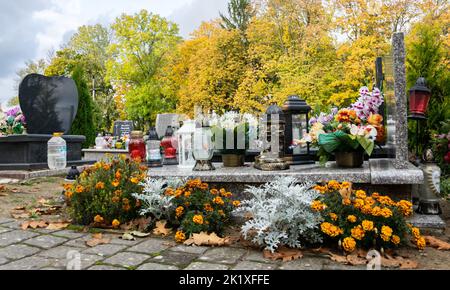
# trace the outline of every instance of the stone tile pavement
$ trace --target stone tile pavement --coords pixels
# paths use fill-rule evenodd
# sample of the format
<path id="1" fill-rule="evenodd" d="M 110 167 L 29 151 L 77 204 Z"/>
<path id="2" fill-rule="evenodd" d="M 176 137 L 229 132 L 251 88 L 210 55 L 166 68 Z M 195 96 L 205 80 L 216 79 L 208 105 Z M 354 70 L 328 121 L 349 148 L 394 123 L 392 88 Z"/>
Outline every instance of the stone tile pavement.
<path id="1" fill-rule="evenodd" d="M 38 269 L 47 270 L 62 270 L 73 264 L 74 257 L 80 257 L 80 268 L 90 270 L 182 270 L 268 270 L 283 269 L 290 270 L 345 269 L 349 267 L 319 256 L 310 256 L 306 253 L 304 258 L 284 263 L 267 260 L 262 257 L 262 251 L 238 247 L 223 247 L 219 248 L 199 247 L 190 247 L 176 244 L 170 239 L 151 237 L 130 241 L 120 240 L 119 235 L 109 234 L 104 234 L 112 239 L 110 243 L 91 247 L 86 246 L 85 242 L 91 238 L 91 234 L 78 232 L 70 230 L 48 231 L 40 229 L 21 231 L 19 222 L 9 219 L 0 219 L 0 270 L 34 270 Z"/>

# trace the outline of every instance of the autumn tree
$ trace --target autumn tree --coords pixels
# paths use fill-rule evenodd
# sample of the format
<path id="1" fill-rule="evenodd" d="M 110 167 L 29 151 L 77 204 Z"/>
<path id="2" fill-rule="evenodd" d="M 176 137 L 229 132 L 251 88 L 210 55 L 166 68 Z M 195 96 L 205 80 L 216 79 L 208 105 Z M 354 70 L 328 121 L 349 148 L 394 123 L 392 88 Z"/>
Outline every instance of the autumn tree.
<path id="1" fill-rule="evenodd" d="M 110 29 L 99 24 L 90 26 L 81 26 L 68 42 L 58 51 L 45 71 L 46 75 L 52 76 L 59 75 L 71 76 L 75 67 L 79 67 L 83 70 L 87 82 L 88 90 L 93 99 L 94 113 L 95 123 L 98 131 L 108 131 L 112 127 L 112 123 L 118 118 L 117 108 L 113 101 L 114 93 L 111 83 L 106 78 L 106 66 L 107 62 L 110 57 L 107 50 L 112 41 L 112 35 Z"/>
<path id="2" fill-rule="evenodd" d="M 167 56 L 181 40 L 178 34 L 178 26 L 157 15 L 143 10 L 136 14 L 129 15 L 124 14 L 116 19 L 112 26 L 115 41 L 108 47 L 112 57 L 107 63 L 107 79 L 116 86 L 126 90 L 123 94 L 125 101 L 125 106 L 129 117 L 137 122 L 140 127 L 155 119 L 157 114 L 161 112 L 167 112 L 175 108 L 176 101 L 175 96 L 166 94 L 166 80 L 161 73 L 167 62 Z"/>

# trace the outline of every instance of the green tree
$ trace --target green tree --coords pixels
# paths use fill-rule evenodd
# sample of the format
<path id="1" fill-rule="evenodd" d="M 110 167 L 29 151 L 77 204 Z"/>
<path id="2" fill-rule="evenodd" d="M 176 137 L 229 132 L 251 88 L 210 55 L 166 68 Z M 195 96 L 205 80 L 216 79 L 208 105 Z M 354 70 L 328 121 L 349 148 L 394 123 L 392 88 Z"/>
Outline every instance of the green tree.
<path id="1" fill-rule="evenodd" d="M 70 76 L 74 68 L 78 66 L 82 68 L 86 79 L 89 91 L 93 98 L 94 116 L 97 131 L 110 130 L 113 122 L 117 119 L 119 114 L 114 101 L 114 91 L 110 82 L 106 80 L 106 65 L 110 56 L 107 51 L 112 41 L 112 33 L 110 29 L 99 24 L 90 26 L 81 26 L 66 44 L 64 44 L 61 50 L 57 51 L 55 56 L 45 71 L 46 75 L 52 76 L 57 75 L 61 75 Z"/>
<path id="2" fill-rule="evenodd" d="M 168 62 L 169 56 L 181 39 L 178 35 L 178 26 L 157 15 L 143 10 L 133 16 L 124 14 L 116 19 L 112 26 L 114 32 L 115 42 L 110 45 L 109 51 L 113 57 L 107 63 L 107 79 L 117 86 L 126 89 L 123 93 L 127 112 L 129 117 L 137 122 L 139 127 L 155 120 L 157 113 L 174 110 L 176 102 L 175 96 L 169 93 L 171 91 L 166 89 L 169 85 L 163 69 Z M 149 108 L 145 106 L 151 104 L 158 104 L 161 106 Z"/>
<path id="3" fill-rule="evenodd" d="M 221 26 L 222 28 L 230 30 L 236 29 L 244 33 L 245 33 L 250 22 L 254 14 L 252 10 L 251 1 L 249 0 L 231 0 L 228 5 L 228 17 L 220 12 L 220 17 L 222 21 Z"/>
<path id="4" fill-rule="evenodd" d="M 82 135 L 86 136 L 86 140 L 83 144 L 84 149 L 90 146 L 95 144 L 96 132 L 93 120 L 93 111 L 92 100 L 88 89 L 83 70 L 80 66 L 76 66 L 73 70 L 72 77 L 76 84 L 78 92 L 79 98 L 79 102 L 77 114 L 71 128 L 71 134 L 76 135 Z"/>

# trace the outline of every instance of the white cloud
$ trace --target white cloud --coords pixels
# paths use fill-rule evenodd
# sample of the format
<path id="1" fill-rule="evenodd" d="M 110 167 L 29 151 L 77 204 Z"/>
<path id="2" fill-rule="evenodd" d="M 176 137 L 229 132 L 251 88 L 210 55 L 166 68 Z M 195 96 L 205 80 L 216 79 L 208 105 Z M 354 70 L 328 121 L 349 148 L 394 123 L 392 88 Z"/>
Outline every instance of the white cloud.
<path id="1" fill-rule="evenodd" d="M 162 15 L 179 24 L 182 36 L 186 37 L 203 21 L 218 17 L 218 11 L 224 11 L 228 0 L 63 0 L 16 0 L 12 1 L 0 1 L 0 40 L 2 44 L 0 48 L 0 104 L 18 93 L 14 91 L 15 73 L 28 59 L 36 59 L 45 57 L 50 49 L 58 49 L 77 28 L 82 25 L 100 23 L 105 25 L 110 23 L 122 13 L 135 13 L 143 9 Z"/>

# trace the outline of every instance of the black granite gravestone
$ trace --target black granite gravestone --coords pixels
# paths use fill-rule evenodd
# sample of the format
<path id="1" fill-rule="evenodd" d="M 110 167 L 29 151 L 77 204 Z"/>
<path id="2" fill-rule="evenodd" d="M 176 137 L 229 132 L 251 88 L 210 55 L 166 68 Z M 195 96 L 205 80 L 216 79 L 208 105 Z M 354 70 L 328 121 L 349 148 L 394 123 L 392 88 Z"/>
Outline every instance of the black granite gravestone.
<path id="1" fill-rule="evenodd" d="M 69 133 L 73 121 L 77 113 L 78 105 L 78 93 L 75 82 L 72 79 L 64 77 L 48 77 L 37 74 L 30 74 L 24 78 L 19 87 L 19 98 L 22 111 L 27 121 L 27 130 L 28 134 L 52 134 L 55 132 Z"/>
<path id="2" fill-rule="evenodd" d="M 113 135 L 118 137 L 122 137 L 125 135 L 131 136 L 130 135 L 134 128 L 133 122 L 131 121 L 115 121 L 114 124 Z"/>
<path id="3" fill-rule="evenodd" d="M 64 77 L 47 77 L 36 74 L 32 74 L 25 77 L 19 87 L 19 99 L 21 108 L 27 122 L 27 134 L 21 135 L 13 135 L 4 137 L 0 137 L 0 170 L 30 170 L 47 168 L 47 142 L 51 138 L 53 133 L 58 132 L 69 133 L 72 124 L 77 112 L 79 99 L 77 89 L 75 83 L 72 79 Z M 90 161 L 82 161 L 82 143 L 86 140 L 85 136 L 79 136 L 63 135 L 67 145 L 67 166 L 91 163 Z"/>

